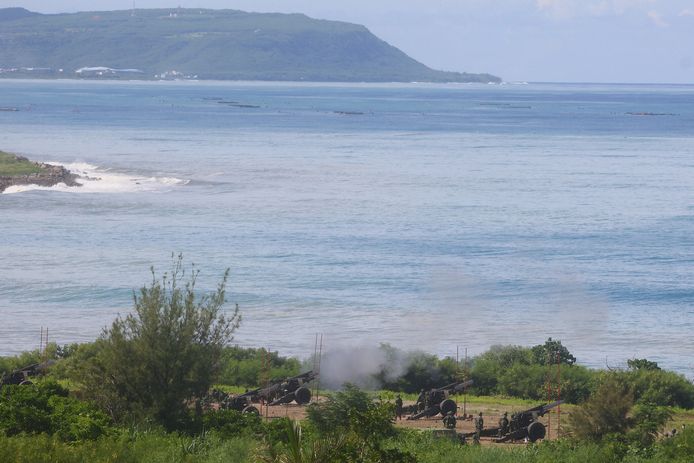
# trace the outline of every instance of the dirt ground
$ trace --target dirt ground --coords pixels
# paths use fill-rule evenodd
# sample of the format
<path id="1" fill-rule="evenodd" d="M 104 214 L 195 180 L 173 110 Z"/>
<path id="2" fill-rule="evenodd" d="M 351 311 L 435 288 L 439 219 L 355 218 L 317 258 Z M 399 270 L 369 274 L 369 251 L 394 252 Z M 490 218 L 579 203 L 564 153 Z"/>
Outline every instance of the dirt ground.
<path id="1" fill-rule="evenodd" d="M 498 404 L 484 404 L 466 403 L 465 408 L 465 413 L 471 417 L 467 420 L 462 419 L 463 411 L 463 405 L 459 403 L 457 427 L 455 432 L 462 433 L 475 432 L 473 417 L 482 411 L 483 415 L 485 428 L 490 428 L 498 426 L 498 422 L 504 411 L 509 412 L 509 418 L 512 412 L 528 408 L 528 406 L 509 406 Z M 306 407 L 293 404 L 287 405 L 261 407 L 256 405 L 261 411 L 261 415 L 270 419 L 282 417 L 287 417 L 297 421 L 306 418 Z M 441 416 L 429 418 L 424 418 L 417 420 L 408 420 L 404 418 L 395 422 L 396 427 L 425 430 L 444 430 Z M 549 433 L 548 438 L 554 440 L 557 436 L 557 410 L 555 409 L 539 420 L 548 428 Z M 565 426 L 565 421 L 568 416 L 567 411 L 561 411 L 561 418 L 562 426 Z M 482 438 L 482 444 L 492 444 L 492 438 Z M 404 401 L 404 405 L 410 405 L 415 402 Z M 499 445 L 510 445 L 508 444 L 495 444 Z"/>

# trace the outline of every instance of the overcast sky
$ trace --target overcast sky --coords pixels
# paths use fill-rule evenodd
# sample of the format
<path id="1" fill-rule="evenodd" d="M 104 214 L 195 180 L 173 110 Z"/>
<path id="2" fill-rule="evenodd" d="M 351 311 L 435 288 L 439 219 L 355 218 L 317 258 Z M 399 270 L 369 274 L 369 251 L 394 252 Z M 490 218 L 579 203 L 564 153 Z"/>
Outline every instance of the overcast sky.
<path id="1" fill-rule="evenodd" d="M 445 70 L 494 73 L 509 81 L 694 83 L 694 0 L 226 0 L 135 0 L 136 8 L 183 7 L 227 8 L 263 12 L 300 12 L 316 18 L 346 21 L 366 25 L 373 33 L 431 67 Z M 133 0 L 0 0 L 0 7 L 19 6 L 45 13 L 122 9 L 132 8 Z"/>

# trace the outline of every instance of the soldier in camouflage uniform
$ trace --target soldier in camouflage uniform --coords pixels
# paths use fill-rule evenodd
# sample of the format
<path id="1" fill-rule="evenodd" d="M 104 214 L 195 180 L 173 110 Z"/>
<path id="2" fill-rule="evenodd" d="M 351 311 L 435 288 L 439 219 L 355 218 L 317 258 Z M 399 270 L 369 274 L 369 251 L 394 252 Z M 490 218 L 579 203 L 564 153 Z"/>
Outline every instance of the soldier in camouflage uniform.
<path id="1" fill-rule="evenodd" d="M 403 408 L 403 401 L 400 395 L 397 395 L 395 402 L 395 411 L 396 419 L 402 420 Z"/>
<path id="2" fill-rule="evenodd" d="M 447 430 L 448 429 L 454 429 L 456 428 L 457 420 L 455 416 L 453 411 L 450 411 L 443 419 L 443 423 Z"/>
<path id="3" fill-rule="evenodd" d="M 506 412 L 505 411 L 501 419 L 500 417 L 499 424 L 499 437 L 501 437 L 507 434 L 509 430 L 509 426 L 508 413 Z"/>

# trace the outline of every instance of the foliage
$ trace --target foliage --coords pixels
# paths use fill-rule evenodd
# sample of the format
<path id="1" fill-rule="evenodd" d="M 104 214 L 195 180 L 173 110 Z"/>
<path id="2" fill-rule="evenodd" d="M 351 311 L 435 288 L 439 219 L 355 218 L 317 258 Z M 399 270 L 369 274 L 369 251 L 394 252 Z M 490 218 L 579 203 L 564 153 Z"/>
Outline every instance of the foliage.
<path id="1" fill-rule="evenodd" d="M 630 427 L 630 420 L 628 416 L 634 402 L 633 393 L 631 389 L 615 375 L 611 375 L 604 380 L 592 396 L 569 417 L 573 435 L 579 439 L 598 442 L 610 434 L 624 434 Z"/>
<path id="2" fill-rule="evenodd" d="M 494 345 L 487 351 L 473 359 L 472 364 L 471 377 L 474 381 L 473 390 L 480 395 L 490 395 L 499 393 L 498 385 L 499 381 L 498 379 L 504 371 L 515 365 L 530 365 L 532 362 L 532 357 L 529 349 L 521 346 L 508 346 Z"/>
<path id="3" fill-rule="evenodd" d="M 409 393 L 418 392 L 424 389 L 429 389 L 452 383 L 456 381 L 458 370 L 455 360 L 450 358 L 439 359 L 437 356 L 421 352 L 404 353 L 386 344 L 381 344 L 381 350 L 386 354 L 386 360 L 380 372 L 376 374 L 375 378 L 384 388 Z M 404 371 L 396 375 L 390 370 L 392 366 L 405 364 Z"/>
<path id="4" fill-rule="evenodd" d="M 263 375 L 267 373 L 267 381 L 299 375 L 301 365 L 298 359 L 291 357 L 281 357 L 278 352 L 269 352 L 264 349 L 244 348 L 237 346 L 231 346 L 224 349 L 222 354 L 221 361 L 222 366 L 219 379 L 220 384 L 258 387 L 263 383 Z"/>
<path id="5" fill-rule="evenodd" d="M 394 430 L 391 420 L 393 415 L 393 410 L 389 405 L 374 402 L 369 395 L 350 384 L 346 384 L 343 390 L 329 396 L 325 402 L 313 403 L 307 408 L 307 416 L 310 423 L 322 434 L 326 435 L 339 433 L 348 430 L 352 430 L 365 437 L 374 438 L 379 438 L 392 435 Z"/>
<path id="6" fill-rule="evenodd" d="M 619 373 L 620 377 L 633 388 L 637 402 L 655 404 L 663 406 L 675 406 L 689 409 L 694 408 L 694 385 L 682 375 L 673 372 L 656 369 L 645 369 L 642 368 L 634 370 Z"/>
<path id="7" fill-rule="evenodd" d="M 33 351 L 27 351 L 15 356 L 0 357 L 0 377 L 6 374 L 9 374 L 14 371 L 27 366 L 41 362 L 41 357 L 37 349 Z"/>
<path id="8" fill-rule="evenodd" d="M 224 438 L 228 438 L 246 435 L 260 434 L 264 432 L 265 428 L 261 419 L 258 415 L 250 413 L 244 413 L 234 410 L 218 410 L 208 412 L 203 415 L 203 426 L 206 431 L 214 431 Z"/>
<path id="9" fill-rule="evenodd" d="M 632 410 L 630 419 L 632 426 L 627 436 L 628 440 L 636 445 L 640 448 L 646 448 L 651 446 L 655 441 L 659 433 L 672 416 L 672 412 L 668 409 L 664 407 L 660 407 L 650 404 L 636 404 Z"/>
<path id="10" fill-rule="evenodd" d="M 287 438 L 286 445 L 280 446 L 269 444 L 260 459 L 269 463 L 416 463 L 416 458 L 412 453 L 396 448 L 384 446 L 384 437 L 367 437 L 357 434 L 353 431 L 316 436 L 306 439 L 298 422 L 287 422 L 285 426 Z"/>
<path id="11" fill-rule="evenodd" d="M 650 361 L 646 359 L 638 359 L 634 358 L 627 361 L 628 368 L 632 370 L 661 370 L 661 369 L 656 362 Z"/>
<path id="12" fill-rule="evenodd" d="M 12 154 L 0 151 L 0 176 L 11 176 L 24 175 L 43 172 L 41 167 L 25 158 L 16 156 Z"/>
<path id="13" fill-rule="evenodd" d="M 537 345 L 531 348 L 534 363 L 541 365 L 545 365 L 556 364 L 558 361 L 563 364 L 572 365 L 576 362 L 576 358 L 572 355 L 566 347 L 562 345 L 560 340 L 554 340 L 550 337 L 543 345 Z"/>
<path id="14" fill-rule="evenodd" d="M 198 298 L 195 289 L 198 272 L 194 269 L 188 281 L 181 287 L 183 277 L 182 260 L 180 255 L 174 262 L 171 275 L 165 274 L 159 282 L 152 271 L 153 279 L 151 285 L 144 287 L 134 297 L 134 314 L 117 318 L 94 347 L 96 353 L 81 370 L 82 374 L 75 380 L 84 382 L 84 394 L 98 403 L 116 419 L 150 417 L 170 429 L 185 427 L 188 420 L 188 404 L 196 398 L 204 396 L 216 378 L 224 346 L 230 341 L 239 321 L 238 306 L 229 318 L 220 312 L 225 300 L 225 290 L 228 274 L 228 269 L 214 293 Z"/>
<path id="15" fill-rule="evenodd" d="M 542 345 L 538 345 L 531 348 L 510 345 L 506 346 L 498 345 L 493 346 L 487 351 L 473 359 L 471 377 L 474 381 L 471 391 L 481 395 L 503 395 L 535 400 L 544 400 L 547 395 L 547 381 L 556 382 L 559 373 L 556 362 L 547 364 L 547 356 L 556 359 L 557 353 L 564 366 L 561 370 L 561 398 L 570 403 L 580 403 L 589 396 L 593 387 L 595 373 L 584 367 L 574 364 L 576 358 L 559 342 L 550 338 Z"/>
<path id="16" fill-rule="evenodd" d="M 320 458 L 312 460 L 327 463 L 359 462 L 378 463 L 515 463 L 521 461 L 525 463 L 584 463 L 589 462 L 612 463 L 691 463 L 694 452 L 694 428 L 679 432 L 677 436 L 656 441 L 648 452 L 634 451 L 611 440 L 597 443 L 572 440 L 546 441 L 536 445 L 482 446 L 462 446 L 453 441 L 438 439 L 427 433 L 404 431 L 397 436 L 380 441 L 381 453 L 360 447 L 354 436 L 330 437 L 307 434 L 303 428 L 298 440 L 306 458 L 313 449 Z M 0 435 L 0 461 L 19 463 L 80 463 L 84 462 L 155 463 L 246 463 L 298 461 L 283 459 L 289 451 L 287 428 L 288 420 L 278 420 L 282 433 L 282 439 L 267 438 L 264 442 L 257 437 L 245 437 L 225 438 L 213 432 L 190 437 L 153 430 L 125 430 L 108 434 L 96 440 L 66 443 L 56 436 L 40 435 L 7 437 Z M 272 443 L 273 451 L 267 448 Z"/>
<path id="17" fill-rule="evenodd" d="M 685 463 L 691 463 L 694 452 L 694 428 L 687 428 L 674 437 L 665 439 L 654 449 L 653 457 L 653 461 Z"/>
<path id="18" fill-rule="evenodd" d="M 35 386 L 21 386 L 17 385 L 5 386 L 0 391 L 0 431 L 6 435 L 11 436 L 21 433 L 32 434 L 54 434 L 64 441 L 78 441 L 98 438 L 108 430 L 109 420 L 104 414 L 91 405 L 68 396 L 68 391 L 53 381 L 44 381 Z"/>
<path id="19" fill-rule="evenodd" d="M 123 434 L 103 437 L 97 440 L 74 443 L 64 443 L 58 438 L 45 435 L 31 436 L 17 436 L 10 438 L 0 436 L 0 461 L 18 463 L 141 463 L 241 463 L 250 462 L 251 451 L 258 443 L 248 438 L 221 439 L 212 435 L 206 436 L 186 437 L 154 431 L 141 433 L 134 435 Z"/>

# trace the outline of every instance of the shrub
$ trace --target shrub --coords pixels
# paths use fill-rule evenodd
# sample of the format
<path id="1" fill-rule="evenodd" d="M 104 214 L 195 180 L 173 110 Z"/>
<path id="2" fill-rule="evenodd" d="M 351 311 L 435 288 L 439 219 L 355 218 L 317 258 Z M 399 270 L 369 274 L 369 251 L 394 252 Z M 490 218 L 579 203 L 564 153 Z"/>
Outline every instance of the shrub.
<path id="1" fill-rule="evenodd" d="M 616 375 L 607 376 L 592 396 L 570 416 L 570 420 L 572 434 L 578 439 L 592 441 L 599 441 L 609 434 L 624 434 L 630 425 L 628 415 L 633 405 L 633 391 Z"/>
<path id="2" fill-rule="evenodd" d="M 260 434 L 265 430 L 261 419 L 258 415 L 250 413 L 244 413 L 234 410 L 217 410 L 208 412 L 203 415 L 203 426 L 206 431 L 214 431 L 224 438 L 228 438 L 246 435 Z"/>
<path id="3" fill-rule="evenodd" d="M 224 348 L 221 358 L 221 369 L 219 380 L 220 384 L 235 385 L 249 387 L 259 387 L 263 381 L 263 372 L 266 371 L 268 380 L 280 379 L 298 375 L 300 371 L 301 365 L 298 359 L 279 356 L 278 352 L 269 352 L 264 349 L 244 348 L 237 346 Z"/>
<path id="4" fill-rule="evenodd" d="M 98 342 L 98 351 L 84 370 L 84 376 L 76 379 L 85 383 L 85 393 L 96 401 L 116 419 L 150 417 L 170 429 L 181 429 L 189 424 L 188 409 L 190 402 L 205 395 L 218 374 L 223 347 L 230 341 L 239 321 L 238 308 L 227 318 L 220 310 L 225 301 L 225 291 L 228 269 L 214 293 L 199 298 L 195 291 L 198 271 L 194 269 L 188 281 L 181 286 L 185 273 L 182 268 L 182 257 L 178 256 L 170 275 L 165 274 L 159 282 L 152 269 L 152 285 L 144 287 L 134 297 L 134 312 L 124 318 L 118 317 Z"/>
<path id="5" fill-rule="evenodd" d="M 307 413 L 308 419 L 318 432 L 324 435 L 341 433 L 349 431 L 364 439 L 378 440 L 396 434 L 392 423 L 393 411 L 391 404 L 375 402 L 364 392 L 352 385 L 346 384 L 344 390 L 331 395 L 325 402 L 309 404 Z"/>
<path id="6" fill-rule="evenodd" d="M 90 404 L 68 397 L 67 391 L 56 383 L 51 381 L 46 381 L 35 386 L 5 386 L 0 393 L 0 431 L 9 436 L 21 433 L 34 434 L 54 434 L 64 441 L 78 441 L 96 439 L 107 432 L 109 425 L 109 420 L 105 415 Z"/>
<path id="7" fill-rule="evenodd" d="M 640 369 L 622 373 L 625 379 L 633 388 L 637 402 L 654 404 L 662 406 L 675 406 L 689 409 L 694 408 L 694 385 L 682 375 L 673 372 L 657 369 Z"/>

